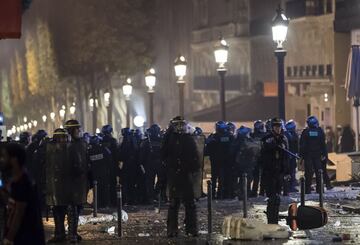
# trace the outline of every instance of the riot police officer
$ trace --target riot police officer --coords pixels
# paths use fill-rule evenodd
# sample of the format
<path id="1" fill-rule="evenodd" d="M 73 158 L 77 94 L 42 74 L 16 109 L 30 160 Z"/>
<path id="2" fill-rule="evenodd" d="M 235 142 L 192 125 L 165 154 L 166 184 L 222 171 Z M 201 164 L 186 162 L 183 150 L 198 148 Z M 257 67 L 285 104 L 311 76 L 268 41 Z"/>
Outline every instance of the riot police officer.
<path id="1" fill-rule="evenodd" d="M 238 194 L 239 199 L 244 199 L 243 186 L 242 188 L 244 180 L 243 177 L 245 173 L 247 176 L 247 193 L 250 194 L 250 189 L 253 178 L 253 173 L 256 163 L 257 157 L 256 159 L 256 154 L 258 154 L 254 151 L 255 141 L 250 137 L 251 129 L 242 125 L 237 131 L 237 136 L 235 142 L 235 147 L 236 151 L 235 158 L 236 163 L 235 166 L 236 184 L 239 195 Z"/>
<path id="2" fill-rule="evenodd" d="M 117 151 L 118 146 L 117 141 L 112 135 L 113 131 L 113 129 L 111 125 L 104 125 L 102 128 L 101 133 L 103 134 L 102 141 L 102 145 L 107 148 L 110 152 L 110 164 L 109 168 L 111 169 L 109 178 L 110 188 L 110 192 L 111 202 L 112 206 L 116 206 L 116 179 L 118 166 L 117 165 L 118 160 Z"/>
<path id="3" fill-rule="evenodd" d="M 212 188 L 213 188 L 212 193 L 214 197 L 219 199 L 232 198 L 233 196 L 233 187 L 234 183 L 233 178 L 233 167 L 234 163 L 232 147 L 233 145 L 234 137 L 229 131 L 228 125 L 222 121 L 218 121 L 215 126 L 215 133 L 211 134 L 208 138 L 206 143 L 205 154 L 210 157 L 211 167 L 211 178 L 213 183 Z M 217 187 L 217 193 L 215 192 Z"/>
<path id="4" fill-rule="evenodd" d="M 322 161 L 326 161 L 327 157 L 327 151 L 325 139 L 325 134 L 321 128 L 320 128 L 318 120 L 315 116 L 310 116 L 307 120 L 307 125 L 308 127 L 304 129 L 301 135 L 300 142 L 300 157 L 304 159 L 305 167 L 305 193 L 311 193 L 311 188 L 312 180 L 315 170 L 316 180 L 316 189 L 318 193 L 320 190 L 320 176 L 319 170 L 323 169 Z"/>
<path id="5" fill-rule="evenodd" d="M 80 123 L 76 120 L 68 120 L 65 124 L 65 128 L 69 134 L 71 143 L 68 150 L 70 158 L 71 170 L 72 170 L 70 174 L 73 182 L 73 186 L 71 190 L 73 193 L 72 197 L 69 203 L 68 210 L 69 221 L 68 235 L 71 243 L 75 243 L 81 241 L 82 238 L 77 234 L 78 223 L 80 212 L 82 208 L 82 205 L 86 203 L 87 199 L 87 195 L 89 184 L 89 168 L 88 170 L 89 158 L 87 152 L 87 143 L 83 139 L 81 133 L 81 127 Z M 75 187 L 78 190 L 74 190 Z"/>
<path id="6" fill-rule="evenodd" d="M 194 180 L 193 175 L 201 176 L 200 172 L 202 165 L 200 157 L 197 149 L 198 147 L 194 136 L 190 134 L 186 131 L 187 127 L 187 122 L 181 117 L 176 117 L 170 121 L 170 126 L 164 138 L 164 143 L 162 149 L 162 154 L 166 168 L 168 189 L 170 202 L 168 211 L 167 228 L 168 237 L 176 237 L 178 234 L 178 214 L 181 201 L 185 207 L 185 229 L 187 234 L 191 236 L 198 236 L 197 217 L 195 199 L 201 196 L 200 186 L 196 186 L 200 183 Z"/>
<path id="7" fill-rule="evenodd" d="M 20 133 L 19 139 L 19 143 L 25 146 L 26 147 L 30 144 L 31 140 L 31 134 L 28 132 L 24 132 Z"/>
<path id="8" fill-rule="evenodd" d="M 61 243 L 65 241 L 66 240 L 65 227 L 64 223 L 65 221 L 65 216 L 67 211 L 67 207 L 66 204 L 53 202 L 51 200 L 52 198 L 48 196 L 47 199 L 47 204 L 53 207 L 52 208 L 52 209 L 55 226 L 54 237 L 49 240 L 48 243 Z M 65 129 L 64 129 L 59 128 L 54 131 L 52 141 L 51 143 L 64 144 L 65 144 L 69 141 L 69 137 Z M 45 166 L 49 169 L 46 170 L 47 173 L 52 172 L 49 168 L 48 167 L 53 164 L 49 157 L 48 159 L 47 157 L 48 163 L 47 161 L 48 166 Z M 51 173 L 52 174 L 46 177 L 48 178 L 60 178 L 55 173 Z M 49 149 L 50 143 L 49 143 L 47 151 L 49 151 Z M 50 179 L 47 179 L 46 182 L 49 183 Z M 56 195 L 55 190 L 54 193 L 50 193 Z M 48 190 L 48 187 L 45 188 Z M 51 157 L 53 156 L 48 156 Z"/>
<path id="9" fill-rule="evenodd" d="M 155 191 L 158 194 L 164 193 L 165 174 L 165 170 L 162 162 L 161 155 L 161 148 L 162 138 L 160 134 L 161 130 L 158 124 L 153 124 L 147 131 L 147 137 L 142 141 L 140 149 L 140 164 L 144 167 L 145 173 L 146 203 L 151 204 L 155 199 Z M 154 182 L 157 176 L 157 183 Z"/>
<path id="10" fill-rule="evenodd" d="M 292 153 L 297 154 L 299 153 L 299 137 L 296 131 L 296 124 L 294 120 L 290 120 L 285 125 L 286 129 L 285 136 L 287 137 L 289 145 L 289 149 Z M 289 192 L 297 192 L 296 187 L 297 183 L 296 176 L 296 169 L 297 165 L 296 158 L 292 156 L 289 156 L 289 161 L 290 181 Z"/>
<path id="11" fill-rule="evenodd" d="M 282 126 L 282 122 L 279 118 L 274 118 L 271 122 L 272 131 L 262 139 L 262 147 L 261 152 L 263 172 L 265 191 L 268 198 L 267 205 L 267 219 L 269 224 L 277 224 L 279 217 L 280 195 L 283 183 L 284 178 L 288 178 L 288 161 L 286 153 L 283 149 L 288 149 L 288 143 L 286 138 L 283 133 Z"/>
<path id="12" fill-rule="evenodd" d="M 251 194 L 252 197 L 257 197 L 258 193 L 259 185 L 260 182 L 260 192 L 263 196 L 264 191 L 264 187 L 261 183 L 261 175 L 262 171 L 261 168 L 261 164 L 259 155 L 255 156 L 257 158 L 255 166 L 253 173 L 253 182 Z M 264 122 L 260 120 L 258 120 L 254 122 L 254 127 L 252 135 L 251 133 L 252 140 L 253 138 L 254 143 L 258 144 L 259 149 L 261 146 L 261 139 L 266 136 L 266 131 Z"/>
<path id="13" fill-rule="evenodd" d="M 97 182 L 98 194 L 98 207 L 102 208 L 111 207 L 111 185 L 112 180 L 111 178 L 113 170 L 111 154 L 110 150 L 102 144 L 100 136 L 95 135 L 90 138 L 90 143 L 88 149 L 92 179 Z"/>

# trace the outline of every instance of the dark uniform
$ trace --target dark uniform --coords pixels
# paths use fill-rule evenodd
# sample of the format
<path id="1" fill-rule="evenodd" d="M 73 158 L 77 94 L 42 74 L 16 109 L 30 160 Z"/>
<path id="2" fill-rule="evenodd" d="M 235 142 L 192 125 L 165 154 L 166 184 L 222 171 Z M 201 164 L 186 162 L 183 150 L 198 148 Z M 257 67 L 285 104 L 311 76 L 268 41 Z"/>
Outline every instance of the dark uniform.
<path id="1" fill-rule="evenodd" d="M 144 167 L 145 171 L 145 176 L 146 198 L 146 203 L 152 203 L 156 198 L 155 194 L 165 194 L 165 169 L 162 161 L 161 154 L 161 150 L 162 138 L 160 134 L 160 127 L 157 125 L 152 125 L 147 131 L 147 137 L 143 141 L 140 148 L 140 164 Z M 154 182 L 157 176 L 157 183 Z"/>
<path id="2" fill-rule="evenodd" d="M 189 235 L 196 236 L 198 231 L 195 198 L 201 197 L 201 189 L 197 178 L 201 175 L 202 160 L 199 157 L 196 141 L 193 135 L 186 132 L 186 122 L 180 117 L 176 117 L 171 122 L 171 124 L 165 136 L 162 151 L 164 161 L 166 165 L 168 195 L 170 200 L 168 212 L 167 228 L 168 236 L 171 237 L 178 235 L 178 213 L 181 202 L 183 202 L 185 209 L 185 227 L 186 231 Z"/>
<path id="3" fill-rule="evenodd" d="M 99 208 L 111 207 L 111 194 L 112 174 L 113 170 L 111 154 L 110 150 L 102 144 L 101 145 L 101 140 L 99 136 L 96 135 L 91 137 L 89 146 L 88 151 L 92 176 L 93 181 L 97 181 L 98 205 Z"/>
<path id="4" fill-rule="evenodd" d="M 311 193 L 311 189 L 312 179 L 315 171 L 316 179 L 316 189 L 318 193 L 320 190 L 320 175 L 319 170 L 323 170 L 323 161 L 326 161 L 327 157 L 327 152 L 325 139 L 325 135 L 323 131 L 319 126 L 318 121 L 315 116 L 310 116 L 307 120 L 308 127 L 304 129 L 301 135 L 300 142 L 300 157 L 304 158 L 305 166 L 305 193 Z"/>
<path id="5" fill-rule="evenodd" d="M 73 186 L 79 189 L 78 193 L 74 193 L 73 200 L 68 207 L 68 221 L 69 229 L 68 235 L 71 243 L 75 243 L 81 240 L 81 238 L 77 232 L 79 216 L 84 204 L 86 203 L 88 188 L 91 187 L 89 183 L 90 172 L 89 171 L 89 158 L 87 152 L 88 147 L 86 142 L 80 137 L 80 125 L 78 121 L 74 120 L 70 120 L 65 123 L 65 127 L 71 138 L 71 143 L 69 149 L 70 162 L 72 170 L 71 178 L 73 181 Z"/>
<path id="6" fill-rule="evenodd" d="M 205 154 L 210 157 L 211 166 L 211 170 L 212 190 L 213 197 L 220 199 L 233 198 L 233 176 L 234 161 L 232 152 L 232 148 L 234 140 L 234 136 L 230 133 L 228 129 L 228 125 L 224 122 L 221 121 L 216 123 L 216 132 L 208 137 L 206 143 Z"/>
<path id="7" fill-rule="evenodd" d="M 250 194 L 251 183 L 253 180 L 253 172 L 256 164 L 256 160 L 257 160 L 256 156 L 260 152 L 256 152 L 256 148 L 260 149 L 260 146 L 256 145 L 256 142 L 250 137 L 251 129 L 243 126 L 241 126 L 237 133 L 237 137 L 235 141 L 235 162 L 236 162 L 234 170 L 235 175 L 236 179 L 236 188 L 238 191 L 239 200 L 240 199 L 244 198 L 243 187 L 243 180 L 244 182 L 243 175 L 246 174 L 247 176 L 247 193 Z"/>
<path id="8" fill-rule="evenodd" d="M 295 154 L 299 154 L 299 137 L 296 131 L 296 126 L 295 121 L 291 120 L 287 122 L 285 126 L 286 128 L 285 137 L 286 135 L 289 145 L 289 151 Z M 289 156 L 289 169 L 290 173 L 289 192 L 297 192 L 296 187 L 297 183 L 296 176 L 297 159 L 293 156 Z"/>
<path id="9" fill-rule="evenodd" d="M 267 218 L 269 224 L 277 224 L 279 217 L 280 195 L 283 183 L 284 176 L 288 175 L 288 161 L 286 153 L 281 149 L 288 149 L 288 143 L 286 138 L 283 134 L 282 128 L 282 123 L 280 119 L 274 118 L 272 121 L 272 133 L 265 136 L 262 140 L 262 147 L 261 152 L 263 172 L 265 191 L 268 198 L 267 205 Z"/>
<path id="10" fill-rule="evenodd" d="M 109 192 L 111 202 L 111 206 L 116 206 L 116 179 L 118 171 L 118 153 L 117 151 L 118 147 L 117 140 L 113 137 L 112 136 L 113 129 L 110 125 L 107 125 L 103 126 L 102 131 L 101 131 L 103 135 L 102 140 L 102 145 L 107 148 L 110 152 L 110 159 L 108 159 L 109 163 L 110 166 L 108 166 L 111 171 L 110 172 L 109 180 L 110 188 L 110 194 Z"/>
<path id="11" fill-rule="evenodd" d="M 256 197 L 257 197 L 259 188 L 259 183 L 262 195 L 264 193 L 264 189 L 262 185 L 261 184 L 261 173 L 262 173 L 260 157 L 259 155 L 256 156 L 256 162 L 253 173 L 253 183 L 252 187 L 251 196 Z M 254 143 L 258 144 L 259 147 L 261 147 L 261 141 L 264 136 L 265 138 L 266 133 L 265 128 L 265 124 L 260 120 L 254 122 L 254 131 L 251 135 L 252 139 L 253 139 Z"/>

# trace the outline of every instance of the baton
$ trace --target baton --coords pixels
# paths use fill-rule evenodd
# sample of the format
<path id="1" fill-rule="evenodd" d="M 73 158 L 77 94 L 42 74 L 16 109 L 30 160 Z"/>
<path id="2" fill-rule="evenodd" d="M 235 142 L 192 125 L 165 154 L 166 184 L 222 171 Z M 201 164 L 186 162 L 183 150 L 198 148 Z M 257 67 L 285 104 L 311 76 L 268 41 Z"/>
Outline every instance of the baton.
<path id="1" fill-rule="evenodd" d="M 287 153 L 291 156 L 297 158 L 295 159 L 299 160 L 302 158 L 300 157 L 296 154 L 286 149 L 279 146 L 280 149 Z"/>

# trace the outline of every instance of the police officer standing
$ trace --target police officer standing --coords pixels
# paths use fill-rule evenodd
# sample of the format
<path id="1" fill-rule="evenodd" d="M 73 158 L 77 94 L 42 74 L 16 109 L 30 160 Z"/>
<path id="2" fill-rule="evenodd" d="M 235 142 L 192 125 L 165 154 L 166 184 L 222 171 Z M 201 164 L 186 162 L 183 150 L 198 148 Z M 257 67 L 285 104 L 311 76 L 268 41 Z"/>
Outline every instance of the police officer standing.
<path id="1" fill-rule="evenodd" d="M 69 134 L 71 143 L 69 149 L 70 162 L 72 170 L 71 176 L 73 180 L 73 189 L 69 190 L 73 192 L 72 200 L 68 208 L 69 224 L 68 233 L 69 239 L 71 243 L 76 243 L 82 240 L 81 236 L 77 232 L 80 212 L 82 209 L 82 205 L 86 203 L 88 189 L 89 185 L 88 181 L 89 175 L 89 170 L 88 168 L 89 160 L 87 152 L 87 144 L 81 136 L 81 127 L 80 123 L 76 120 L 68 120 L 65 124 L 65 128 Z M 74 191 L 74 188 L 79 189 Z"/>
<path id="2" fill-rule="evenodd" d="M 310 116 L 307 120 L 307 125 L 308 127 L 304 129 L 301 135 L 300 142 L 300 157 L 304 159 L 305 167 L 305 192 L 310 195 L 311 189 L 312 180 L 315 170 L 316 180 L 316 190 L 319 194 L 320 188 L 320 180 L 321 176 L 318 170 L 322 170 L 323 168 L 322 162 L 326 161 L 328 156 L 327 151 L 325 138 L 325 134 L 320 126 L 318 121 L 315 116 Z"/>
<path id="3" fill-rule="evenodd" d="M 283 149 L 288 150 L 288 143 L 286 138 L 283 133 L 282 122 L 279 118 L 275 118 L 271 120 L 271 125 L 272 131 L 266 136 L 262 139 L 262 147 L 261 152 L 263 171 L 263 180 L 266 194 L 268 198 L 267 205 L 267 219 L 269 224 L 277 224 L 279 219 L 280 195 L 283 183 L 284 178 L 288 178 L 288 161 L 286 153 Z"/>
<path id="4" fill-rule="evenodd" d="M 296 131 L 296 125 L 295 121 L 291 120 L 289 120 L 286 124 L 285 126 L 286 130 L 285 135 L 287 138 L 289 145 L 289 149 L 292 153 L 297 154 L 299 153 L 299 137 Z M 297 162 L 295 157 L 291 156 L 289 156 L 289 161 L 290 181 L 289 192 L 297 192 L 296 187 L 297 183 L 296 176 L 296 172 Z"/>
<path id="5" fill-rule="evenodd" d="M 259 184 L 260 182 L 260 187 L 262 194 L 264 191 L 263 192 L 263 187 L 261 184 L 261 172 L 262 174 L 260 157 L 259 155 L 254 157 L 256 157 L 256 162 L 253 173 L 253 182 L 251 194 L 252 197 L 257 197 L 258 195 Z M 264 136 L 265 138 L 266 132 L 264 121 L 258 120 L 254 122 L 254 129 L 252 135 L 251 133 L 252 140 L 253 138 L 254 143 L 258 144 L 259 149 L 261 146 L 261 141 Z"/>
<path id="6" fill-rule="evenodd" d="M 112 206 L 116 206 L 116 179 L 118 167 L 117 163 L 118 163 L 117 149 L 118 147 L 117 140 L 112 136 L 113 130 L 112 126 L 110 125 L 104 125 L 101 131 L 102 135 L 103 133 L 102 141 L 102 145 L 107 148 L 110 152 L 110 156 L 109 163 L 110 161 L 110 166 L 108 166 L 110 170 L 109 182 L 110 186 L 110 194 L 111 202 Z"/>
<path id="7" fill-rule="evenodd" d="M 167 180 L 170 203 L 168 211 L 167 228 L 167 233 L 169 237 L 176 237 L 178 234 L 178 215 L 181 202 L 185 205 L 185 229 L 187 234 L 191 236 L 198 236 L 197 217 L 195 199 L 200 197 L 201 193 L 200 189 L 196 186 L 198 182 L 194 180 L 193 176 L 201 171 L 202 164 L 198 154 L 196 142 L 193 135 L 189 134 L 187 131 L 187 122 L 181 117 L 176 117 L 170 121 L 170 126 L 164 138 L 164 143 L 162 149 L 163 158 L 166 165 Z M 198 193 L 196 193 L 196 189 L 199 189 Z"/>
<path id="8" fill-rule="evenodd" d="M 47 200 L 47 204 L 52 207 L 53 216 L 55 225 L 54 237 L 49 240 L 48 243 L 61 243 L 66 241 L 65 226 L 64 224 L 65 220 L 65 216 L 67 211 L 67 207 L 65 203 L 55 201 L 57 199 L 59 199 L 58 196 L 59 195 L 55 189 L 50 191 L 49 192 L 50 185 L 49 188 L 47 186 L 46 188 L 48 192 Z M 47 158 L 47 168 L 46 172 L 50 173 L 46 182 L 50 183 L 52 177 L 57 179 L 61 177 L 52 171 L 53 168 L 50 166 L 54 166 L 62 167 L 61 159 L 57 164 L 51 160 L 55 156 L 54 151 L 50 150 L 53 143 L 55 147 L 53 147 L 54 150 L 61 149 L 60 144 L 64 144 L 68 143 L 69 139 L 68 135 L 65 129 L 58 128 L 54 131 L 52 141 L 46 145 L 47 149 L 46 151 L 49 152 L 51 151 Z M 55 146 L 55 144 L 59 144 L 59 147 Z M 60 153 L 63 154 L 62 150 Z M 49 198 L 49 193 L 51 195 Z"/>

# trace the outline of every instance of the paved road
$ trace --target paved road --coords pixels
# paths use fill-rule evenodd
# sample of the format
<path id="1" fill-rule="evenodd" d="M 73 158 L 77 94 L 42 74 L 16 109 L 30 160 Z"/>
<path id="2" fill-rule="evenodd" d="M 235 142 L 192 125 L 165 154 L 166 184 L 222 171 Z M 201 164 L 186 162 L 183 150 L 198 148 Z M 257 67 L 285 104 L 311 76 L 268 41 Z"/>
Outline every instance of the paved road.
<path id="1" fill-rule="evenodd" d="M 221 227 L 224 217 L 231 214 L 242 215 L 242 207 L 240 202 L 236 200 L 214 201 L 214 229 L 215 233 L 210 239 L 207 234 L 207 203 L 205 198 L 198 202 L 198 212 L 201 237 L 195 239 L 191 238 L 181 237 L 177 239 L 166 239 L 166 207 L 162 210 L 160 214 L 156 213 L 153 207 L 137 206 L 139 207 L 130 206 L 123 208 L 129 213 L 129 221 L 123 224 L 124 234 L 124 238 L 119 239 L 114 235 L 110 235 L 105 231 L 112 226 L 116 226 L 116 222 L 107 222 L 96 224 L 88 224 L 80 226 L 79 230 L 84 239 L 83 244 L 92 244 L 96 245 L 109 244 L 137 244 L 141 245 L 160 244 L 223 244 L 227 245 L 248 244 L 286 244 L 290 245 L 301 244 L 331 244 L 333 238 L 345 234 L 350 234 L 350 240 L 343 243 L 352 244 L 360 244 L 360 215 L 343 212 L 341 208 L 342 204 L 358 205 L 358 201 L 354 198 L 360 191 L 343 188 L 338 188 L 333 191 L 326 193 L 325 198 L 326 202 L 325 206 L 329 213 L 329 223 L 325 227 L 307 232 L 295 232 L 290 240 L 283 241 L 279 240 L 252 242 L 226 241 L 221 236 Z M 265 221 L 266 217 L 264 213 L 266 202 L 265 198 L 249 199 L 249 217 Z M 282 211 L 286 211 L 288 203 L 298 200 L 300 195 L 296 194 L 282 199 Z M 307 204 L 317 205 L 317 195 L 312 195 L 307 197 L 310 201 Z M 46 224 L 48 237 L 52 228 L 51 223 Z M 184 214 L 182 210 L 178 221 L 184 220 Z M 183 233 L 183 226 L 181 230 Z"/>

